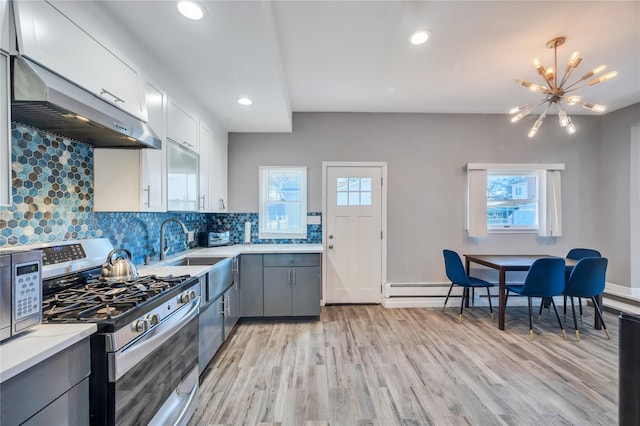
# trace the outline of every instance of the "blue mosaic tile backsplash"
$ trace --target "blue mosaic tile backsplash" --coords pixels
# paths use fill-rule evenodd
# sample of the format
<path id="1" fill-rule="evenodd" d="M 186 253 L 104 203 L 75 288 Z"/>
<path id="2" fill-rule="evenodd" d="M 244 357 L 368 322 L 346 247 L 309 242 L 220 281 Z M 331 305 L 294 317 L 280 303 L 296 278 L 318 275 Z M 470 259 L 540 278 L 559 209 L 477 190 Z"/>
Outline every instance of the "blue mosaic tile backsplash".
<path id="1" fill-rule="evenodd" d="M 211 218 L 210 225 L 211 229 L 217 231 L 224 231 L 229 230 L 232 244 L 243 244 L 244 239 L 245 222 L 251 222 L 251 244 L 301 244 L 322 243 L 322 225 L 307 225 L 307 239 L 262 239 L 258 238 L 259 233 L 258 229 L 258 213 L 229 213 L 227 214 L 213 214 Z M 307 216 L 321 216 L 321 212 L 309 212 Z"/>
<path id="2" fill-rule="evenodd" d="M 89 146 L 71 141 L 21 125 L 12 123 L 12 144 L 11 148 L 12 170 L 12 192 L 13 204 L 8 207 L 0 207 L 0 247 L 101 236 L 95 223 L 92 212 L 93 200 L 93 149 Z"/>
<path id="3" fill-rule="evenodd" d="M 308 238 L 304 240 L 262 240 L 258 238 L 258 213 L 209 214 L 176 212 L 158 213 L 113 213 L 93 212 L 93 147 L 16 123 L 12 123 L 12 189 L 13 205 L 0 208 L 0 247 L 87 238 L 108 237 L 114 246 L 130 249 L 135 264 L 142 264 L 148 255 L 153 261 L 159 259 L 160 227 L 163 221 L 173 216 L 184 222 L 189 230 L 195 231 L 195 241 L 187 244 L 187 237 L 176 223 L 169 223 L 165 229 L 170 255 L 197 246 L 197 232 L 211 230 L 230 230 L 232 244 L 242 244 L 244 237 L 244 222 L 252 222 L 251 242 L 255 244 L 321 243 L 321 225 L 308 225 Z M 317 217 L 321 213 L 308 213 Z"/>

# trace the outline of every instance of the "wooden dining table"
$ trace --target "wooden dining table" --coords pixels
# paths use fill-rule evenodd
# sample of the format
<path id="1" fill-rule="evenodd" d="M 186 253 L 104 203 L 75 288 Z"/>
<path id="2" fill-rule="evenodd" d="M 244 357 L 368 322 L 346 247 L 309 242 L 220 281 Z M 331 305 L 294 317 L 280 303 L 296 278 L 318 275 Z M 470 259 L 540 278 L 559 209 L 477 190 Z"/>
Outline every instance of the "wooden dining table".
<path id="1" fill-rule="evenodd" d="M 518 255 L 484 255 L 464 254 L 465 259 L 467 274 L 470 275 L 470 264 L 474 263 L 499 271 L 499 301 L 498 326 L 500 330 L 504 330 L 505 326 L 506 294 L 505 288 L 506 282 L 506 273 L 512 271 L 528 271 L 533 263 L 537 260 L 543 258 L 558 257 L 549 255 L 534 255 L 530 254 Z M 566 269 L 571 271 L 578 261 L 573 259 L 565 259 Z M 597 315 L 595 315 L 596 319 L 594 327 L 598 329 L 602 327 Z M 602 298 L 595 298 L 600 304 Z"/>

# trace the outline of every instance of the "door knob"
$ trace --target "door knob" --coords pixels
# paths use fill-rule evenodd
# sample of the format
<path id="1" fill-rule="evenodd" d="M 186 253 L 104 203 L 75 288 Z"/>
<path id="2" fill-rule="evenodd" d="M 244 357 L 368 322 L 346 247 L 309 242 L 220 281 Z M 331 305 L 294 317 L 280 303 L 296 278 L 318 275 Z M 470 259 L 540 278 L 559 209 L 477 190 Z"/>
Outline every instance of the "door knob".
<path id="1" fill-rule="evenodd" d="M 329 244 L 328 247 L 329 249 L 333 249 L 333 245 L 331 244 Z"/>

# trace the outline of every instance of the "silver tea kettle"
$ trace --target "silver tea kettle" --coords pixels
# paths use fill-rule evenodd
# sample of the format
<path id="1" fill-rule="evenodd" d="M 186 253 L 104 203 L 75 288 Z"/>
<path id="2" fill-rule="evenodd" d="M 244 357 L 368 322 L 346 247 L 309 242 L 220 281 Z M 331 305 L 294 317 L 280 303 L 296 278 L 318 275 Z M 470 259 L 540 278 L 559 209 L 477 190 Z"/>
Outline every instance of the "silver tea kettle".
<path id="1" fill-rule="evenodd" d="M 107 280 L 123 280 L 128 281 L 138 279 L 138 274 L 137 269 L 131 260 L 132 256 L 129 250 L 122 248 L 117 248 L 108 253 L 107 260 L 102 266 L 101 278 Z M 115 260 L 114 259 L 114 255 L 118 255 Z"/>

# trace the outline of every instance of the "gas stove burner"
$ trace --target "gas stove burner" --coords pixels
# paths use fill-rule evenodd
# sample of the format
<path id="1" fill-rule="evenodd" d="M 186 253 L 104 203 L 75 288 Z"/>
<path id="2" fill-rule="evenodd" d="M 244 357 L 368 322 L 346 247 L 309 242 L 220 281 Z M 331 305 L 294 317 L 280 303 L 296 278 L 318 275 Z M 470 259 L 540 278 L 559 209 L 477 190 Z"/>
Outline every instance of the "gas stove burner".
<path id="1" fill-rule="evenodd" d="M 138 304 L 134 302 L 115 302 L 117 303 L 95 306 L 79 313 L 76 319 L 83 320 L 93 320 L 114 319 L 128 312 L 132 309 L 136 308 Z"/>
<path id="2" fill-rule="evenodd" d="M 105 296 L 114 296 L 123 292 L 127 291 L 127 287 L 117 287 L 110 290 L 109 290 L 104 293 Z"/>
<path id="3" fill-rule="evenodd" d="M 111 306 L 106 306 L 106 307 L 99 309 L 96 312 L 99 314 L 109 314 L 114 311 L 116 310 L 116 308 Z"/>
<path id="4" fill-rule="evenodd" d="M 97 278 L 90 278 L 83 284 L 76 287 L 62 289 L 46 298 L 43 302 L 43 316 L 45 321 L 71 321 L 75 320 L 96 321 L 118 318 L 124 314 L 162 297 L 161 295 L 180 285 L 190 279 L 190 275 L 161 277 L 154 275 L 139 278 L 133 281 L 112 280 L 108 281 Z"/>

